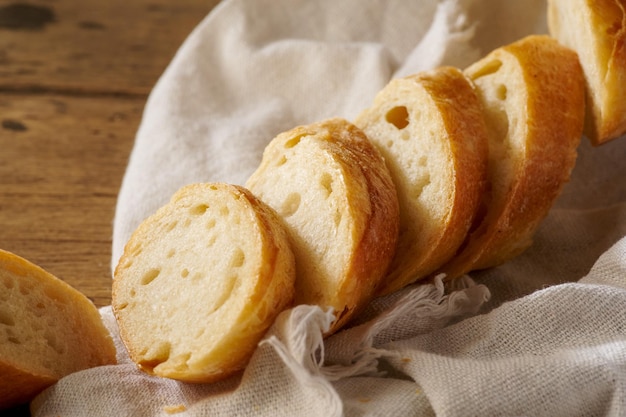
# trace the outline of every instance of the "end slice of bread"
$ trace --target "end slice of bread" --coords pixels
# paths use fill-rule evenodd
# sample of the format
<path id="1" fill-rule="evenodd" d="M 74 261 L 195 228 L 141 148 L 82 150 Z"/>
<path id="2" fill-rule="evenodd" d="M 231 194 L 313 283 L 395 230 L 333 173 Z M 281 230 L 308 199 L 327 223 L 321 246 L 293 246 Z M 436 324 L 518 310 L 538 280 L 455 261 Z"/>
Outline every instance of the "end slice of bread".
<path id="1" fill-rule="evenodd" d="M 12 253 L 0 249 L 0 409 L 27 402 L 44 389 L 70 373 L 93 367 L 116 363 L 116 350 L 108 331 L 103 324 L 99 312 L 89 299 L 71 286 L 30 262 Z"/>
<path id="2" fill-rule="evenodd" d="M 516 256 L 530 246 L 536 229 L 550 209 L 564 184 L 568 181 L 576 159 L 576 152 L 582 133 L 584 118 L 584 82 L 581 68 L 576 54 L 548 36 L 531 36 L 497 49 L 468 68 L 466 72 L 475 84 L 483 105 L 489 133 L 489 188 L 484 200 L 485 213 L 469 236 L 460 253 L 440 270 L 453 278 L 474 270 L 496 266 Z"/>
<path id="3" fill-rule="evenodd" d="M 398 232 L 398 203 L 395 188 L 382 157 L 360 129 L 344 119 L 332 119 L 296 128 L 280 134 L 269 143 L 264 152 L 261 164 L 245 185 L 280 214 L 289 233 L 296 258 L 296 303 L 318 305 L 324 308 L 332 307 L 337 317 L 328 334 L 337 331 L 370 301 L 393 256 Z"/>
<path id="4" fill-rule="evenodd" d="M 279 313 L 291 305 L 294 294 L 295 263 L 286 234 L 274 212 L 243 187 L 219 183 L 187 185 L 176 192 L 168 203 L 143 222 L 132 235 L 116 268 L 113 281 L 112 304 L 122 337 L 131 358 L 142 370 L 155 375 L 191 382 L 209 382 L 219 380 L 243 369 L 264 334 Z"/>
<path id="5" fill-rule="evenodd" d="M 548 23 L 550 34 L 561 43 L 577 52 L 582 66 L 586 81 L 587 103 L 587 111 L 585 127 L 585 133 L 596 146 L 626 133 L 626 0 L 548 0 Z"/>
<path id="6" fill-rule="evenodd" d="M 404 78 L 392 80 L 376 97 L 372 106 L 359 115 L 355 123 L 362 128 L 383 154 L 396 184 L 400 203 L 400 235 L 397 249 L 390 272 L 379 290 L 379 294 L 387 294 L 427 276 L 451 258 L 465 239 L 477 213 L 487 179 L 487 132 L 480 103 L 472 84 L 460 70 L 450 67 L 443 67 Z"/>

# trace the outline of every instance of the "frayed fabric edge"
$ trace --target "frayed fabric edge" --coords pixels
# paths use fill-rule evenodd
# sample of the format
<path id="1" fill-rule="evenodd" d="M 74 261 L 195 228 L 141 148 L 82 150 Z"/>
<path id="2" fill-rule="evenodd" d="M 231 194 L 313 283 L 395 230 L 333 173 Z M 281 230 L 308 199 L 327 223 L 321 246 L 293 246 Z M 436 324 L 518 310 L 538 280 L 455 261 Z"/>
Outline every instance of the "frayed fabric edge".
<path id="1" fill-rule="evenodd" d="M 390 340 L 377 340 L 381 334 L 406 317 L 419 317 L 432 322 L 420 331 L 424 333 L 444 327 L 453 319 L 476 314 L 482 305 L 490 299 L 490 293 L 487 287 L 476 283 L 466 275 L 454 283 L 452 292 L 446 294 L 443 274 L 433 278 L 432 283 L 415 285 L 389 308 L 370 321 L 338 333 L 325 340 L 323 335 L 329 329 L 334 317 L 332 310 L 325 311 L 315 306 L 297 306 L 278 319 L 273 334 L 260 343 L 271 345 L 286 365 L 300 381 L 328 392 L 332 396 L 339 398 L 331 383 L 340 379 L 357 376 L 384 376 L 379 370 L 379 359 L 394 353 L 377 347 Z"/>

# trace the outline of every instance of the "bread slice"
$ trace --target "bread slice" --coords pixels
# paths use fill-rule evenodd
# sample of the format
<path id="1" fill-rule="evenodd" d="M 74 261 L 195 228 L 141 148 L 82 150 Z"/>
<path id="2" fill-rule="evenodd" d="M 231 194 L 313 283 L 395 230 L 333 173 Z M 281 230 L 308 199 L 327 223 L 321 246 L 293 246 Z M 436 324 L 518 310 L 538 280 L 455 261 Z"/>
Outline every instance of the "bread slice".
<path id="1" fill-rule="evenodd" d="M 465 70 L 473 81 L 483 103 L 489 134 L 489 188 L 484 201 L 485 213 L 469 236 L 460 253 L 439 271 L 453 278 L 473 270 L 487 268 L 500 264 L 524 251 L 532 242 L 532 237 L 537 227 L 548 212 L 563 186 L 568 180 L 576 159 L 576 150 L 581 138 L 584 119 L 584 82 L 581 68 L 576 54 L 548 36 L 530 36 L 509 45 L 499 48 Z"/>
<path id="2" fill-rule="evenodd" d="M 471 83 L 460 70 L 450 67 L 443 67 L 430 71 L 426 71 L 404 78 L 392 80 L 376 97 L 372 106 L 361 113 L 355 122 L 377 146 L 385 158 L 397 187 L 400 204 L 400 239 L 389 275 L 379 290 L 380 295 L 389 293 L 427 276 L 453 256 L 465 238 L 478 210 L 486 182 L 487 166 L 487 132 L 480 103 Z"/>
<path id="3" fill-rule="evenodd" d="M 139 225 L 129 240 L 114 273 L 112 305 L 120 330 L 120 335 L 128 350 L 130 358 L 144 371 L 156 375 L 194 383 L 215 381 L 226 377 L 244 368 L 256 346 L 277 315 L 292 304 L 294 292 L 295 264 L 287 237 L 274 212 L 243 187 L 219 183 L 187 185 L 175 193 L 169 202 Z"/>
<path id="4" fill-rule="evenodd" d="M 386 272 L 394 251 L 398 232 L 398 205 L 395 188 L 383 159 L 361 130 L 348 121 L 336 118 L 296 128 L 280 134 L 269 143 L 264 152 L 262 162 L 246 183 L 247 187 L 276 210 L 282 218 L 289 233 L 296 258 L 296 303 L 332 307 L 337 317 L 328 334 L 335 332 L 346 323 L 372 299 L 375 289 Z"/>
<path id="5" fill-rule="evenodd" d="M 586 80 L 587 106 L 585 133 L 596 146 L 626 133 L 626 0 L 548 0 L 548 25 L 550 34 L 560 42 L 578 53 Z"/>
<path id="6" fill-rule="evenodd" d="M 0 249 L 0 409 L 28 402 L 37 394 L 64 376 L 80 370 L 116 362 L 116 351 L 112 339 L 103 324 L 99 312 L 90 300 L 71 286 L 30 262 L 12 253 Z"/>

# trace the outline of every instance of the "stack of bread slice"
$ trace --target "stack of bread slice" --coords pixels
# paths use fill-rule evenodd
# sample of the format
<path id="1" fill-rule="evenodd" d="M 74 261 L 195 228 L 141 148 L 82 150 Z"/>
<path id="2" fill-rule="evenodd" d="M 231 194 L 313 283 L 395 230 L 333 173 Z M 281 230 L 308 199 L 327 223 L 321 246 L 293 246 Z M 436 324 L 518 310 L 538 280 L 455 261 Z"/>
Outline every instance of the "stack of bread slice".
<path id="1" fill-rule="evenodd" d="M 281 312 L 296 304 L 312 304 L 332 309 L 336 320 L 326 331 L 327 336 L 345 327 L 374 298 L 440 274 L 450 281 L 469 272 L 499 265 L 524 251 L 570 175 L 583 130 L 596 146 L 626 133 L 626 3 L 622 0 L 548 0 L 548 20 L 551 36 L 531 36 L 499 48 L 464 70 L 443 67 L 391 81 L 353 122 L 336 118 L 293 128 L 276 136 L 266 147 L 261 164 L 244 186 L 219 183 L 190 184 L 180 189 L 169 202 L 142 223 L 131 236 L 114 274 L 112 305 L 123 340 L 133 361 L 145 372 L 189 382 L 212 382 L 236 373 L 244 368 L 263 335 Z M 65 375 L 86 368 L 116 363 L 115 347 L 94 305 L 77 291 L 40 268 L 9 252 L 0 251 L 0 409 L 24 402 Z"/>
<path id="2" fill-rule="evenodd" d="M 497 49 L 465 70 L 443 67 L 391 81 L 353 122 L 337 118 L 304 125 L 279 134 L 267 144 L 261 164 L 243 187 L 220 184 L 200 184 L 184 187 L 170 202 L 141 225 L 129 241 L 114 276 L 113 306 L 124 342 L 137 365 L 149 372 L 191 382 L 216 380 L 243 368 L 264 332 L 281 311 L 296 304 L 313 304 L 332 309 L 336 317 L 326 336 L 344 328 L 374 297 L 388 294 L 412 283 L 443 274 L 448 281 L 478 269 L 499 265 L 524 251 L 570 175 L 585 122 L 585 85 L 593 97 L 598 87 L 576 52 L 550 36 L 531 36 Z M 622 130 L 602 127 L 611 111 L 593 111 L 593 140 L 598 143 Z M 553 28 L 570 3 L 551 0 Z M 609 93 L 604 91 L 595 102 L 605 102 Z"/>
<path id="3" fill-rule="evenodd" d="M 332 119 L 296 128 L 278 135 L 266 148 L 260 165 L 245 185 L 278 212 L 289 235 L 296 260 L 297 271 L 295 304 L 310 304 L 333 308 L 338 316 L 328 333 L 333 333 L 350 320 L 373 296 L 389 265 L 395 251 L 399 224 L 399 210 L 395 186 L 380 154 L 363 132 L 350 122 L 342 119 Z"/>
<path id="4" fill-rule="evenodd" d="M 498 265 L 519 254 L 531 245 L 536 228 L 547 214 L 563 186 L 568 181 L 576 159 L 576 151 L 582 134 L 584 115 L 584 91 L 582 71 L 576 54 L 548 36 L 532 36 L 498 49 L 465 70 L 479 94 L 488 128 L 489 146 L 488 171 L 488 191 L 483 196 L 483 213 L 476 221 L 463 246 L 456 255 L 438 269 L 449 278 L 454 278 L 473 270 L 482 269 Z"/>

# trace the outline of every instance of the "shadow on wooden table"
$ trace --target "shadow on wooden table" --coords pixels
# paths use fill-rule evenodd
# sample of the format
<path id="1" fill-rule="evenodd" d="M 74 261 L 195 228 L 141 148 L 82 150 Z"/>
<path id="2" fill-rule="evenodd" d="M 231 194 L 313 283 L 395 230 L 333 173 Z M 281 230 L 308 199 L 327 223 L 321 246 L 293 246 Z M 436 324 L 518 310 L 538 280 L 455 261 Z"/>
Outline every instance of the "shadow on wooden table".
<path id="1" fill-rule="evenodd" d="M 30 416 L 29 405 L 25 404 L 23 405 L 11 408 L 7 410 L 0 410 L 0 415 L 4 417 L 26 417 Z"/>

